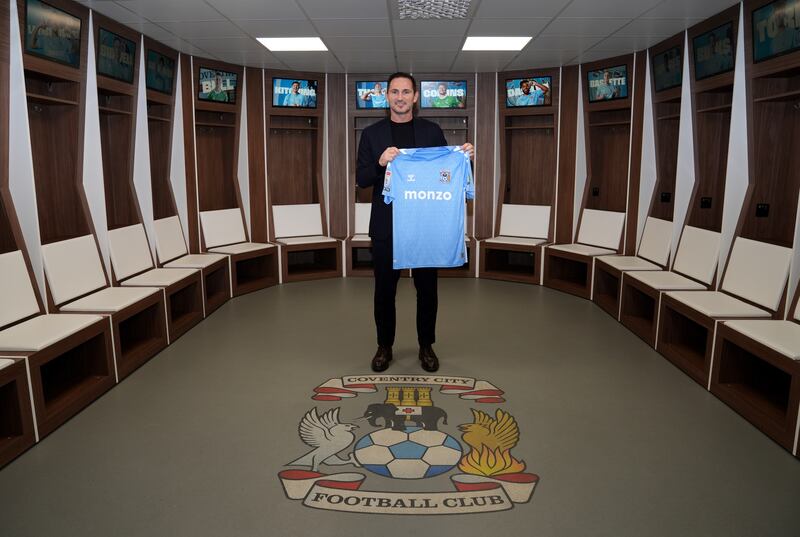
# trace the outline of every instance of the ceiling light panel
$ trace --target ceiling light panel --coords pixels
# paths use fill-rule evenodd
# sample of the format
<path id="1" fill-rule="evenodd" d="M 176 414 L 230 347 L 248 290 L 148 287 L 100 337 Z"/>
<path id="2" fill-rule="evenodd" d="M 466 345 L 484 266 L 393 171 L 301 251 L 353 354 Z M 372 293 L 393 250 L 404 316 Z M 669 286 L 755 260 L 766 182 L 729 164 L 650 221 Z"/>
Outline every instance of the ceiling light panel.
<path id="1" fill-rule="evenodd" d="M 422 19 L 463 19 L 467 18 L 471 0 L 397 0 L 399 15 L 400 20 L 407 19 L 415 20 Z"/>
<path id="2" fill-rule="evenodd" d="M 492 37 L 471 36 L 466 38 L 462 50 L 467 51 L 518 51 L 523 49 L 531 39 L 531 36 L 521 37 L 502 37 L 498 36 Z"/>
<path id="3" fill-rule="evenodd" d="M 292 51 L 327 51 L 328 49 L 319 37 L 293 37 L 289 38 L 285 37 L 275 38 L 260 37 L 256 39 L 269 50 L 273 52 Z"/>

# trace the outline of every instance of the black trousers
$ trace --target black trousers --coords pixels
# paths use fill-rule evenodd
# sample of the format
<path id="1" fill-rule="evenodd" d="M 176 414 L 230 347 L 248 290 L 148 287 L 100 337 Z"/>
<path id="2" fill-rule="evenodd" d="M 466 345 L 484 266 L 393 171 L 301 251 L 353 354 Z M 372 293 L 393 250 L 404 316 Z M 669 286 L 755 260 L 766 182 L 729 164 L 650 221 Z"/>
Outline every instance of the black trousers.
<path id="1" fill-rule="evenodd" d="M 397 286 L 402 271 L 392 269 L 392 238 L 385 240 L 372 240 L 372 251 L 375 283 L 374 310 L 378 345 L 388 347 L 394 344 L 396 324 L 396 314 L 395 301 Z M 435 330 L 438 306 L 437 268 L 413 269 L 413 279 L 417 294 L 417 306 L 416 321 L 419 345 L 432 345 L 435 341 Z"/>

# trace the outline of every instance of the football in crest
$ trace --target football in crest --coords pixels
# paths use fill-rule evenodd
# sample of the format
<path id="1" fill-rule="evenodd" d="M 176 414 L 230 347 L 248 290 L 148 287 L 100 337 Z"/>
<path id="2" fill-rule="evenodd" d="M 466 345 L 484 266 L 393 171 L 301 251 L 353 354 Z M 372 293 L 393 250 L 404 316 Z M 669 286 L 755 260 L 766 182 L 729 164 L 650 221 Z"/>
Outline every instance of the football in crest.
<path id="1" fill-rule="evenodd" d="M 385 428 L 363 436 L 355 445 L 354 457 L 367 470 L 386 477 L 401 479 L 417 479 L 433 477 L 449 471 L 458 463 L 462 456 L 462 449 L 460 443 L 450 435 L 437 430 L 428 430 L 413 426 L 408 426 L 400 430 Z"/>

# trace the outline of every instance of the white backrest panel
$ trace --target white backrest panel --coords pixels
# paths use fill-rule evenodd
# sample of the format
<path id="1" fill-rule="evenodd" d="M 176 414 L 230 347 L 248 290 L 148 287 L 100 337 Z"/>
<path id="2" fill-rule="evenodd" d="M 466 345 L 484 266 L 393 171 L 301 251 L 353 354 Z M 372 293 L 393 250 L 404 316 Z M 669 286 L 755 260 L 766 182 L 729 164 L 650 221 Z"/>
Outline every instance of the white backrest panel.
<path id="1" fill-rule="evenodd" d="M 30 275 L 27 270 L 22 252 L 18 250 L 11 252 L 0 254 L 0 301 L 0 327 L 30 316 L 40 312 L 39 305 L 31 283 Z"/>
<path id="2" fill-rule="evenodd" d="M 239 208 L 234 208 L 210 211 L 204 211 L 200 213 L 201 224 L 206 248 L 210 248 L 220 246 L 244 242 L 247 240 L 242 219 L 242 216 Z"/>
<path id="3" fill-rule="evenodd" d="M 154 226 L 156 238 L 156 250 L 159 261 L 163 263 L 184 255 L 188 253 L 185 240 L 178 215 L 154 221 Z"/>
<path id="4" fill-rule="evenodd" d="M 355 205 L 355 225 L 354 234 L 369 234 L 369 226 L 371 215 L 371 203 L 357 203 Z"/>
<path id="5" fill-rule="evenodd" d="M 616 250 L 619 248 L 625 221 L 625 213 L 619 212 L 589 209 L 584 209 L 577 240 L 578 243 Z"/>
<path id="6" fill-rule="evenodd" d="M 720 233 L 690 226 L 685 226 L 678 247 L 673 267 L 673 271 L 683 274 L 710 285 L 714 277 L 717 267 L 719 255 L 721 238 Z"/>
<path id="7" fill-rule="evenodd" d="M 499 234 L 505 236 L 532 238 L 548 238 L 549 234 L 551 206 L 542 205 L 529 205 L 503 204 L 502 209 Z"/>
<path id="8" fill-rule="evenodd" d="M 648 217 L 645 224 L 641 241 L 639 248 L 638 256 L 663 266 L 667 265 L 670 251 L 673 232 L 673 223 L 669 221 Z"/>
<path id="9" fill-rule="evenodd" d="M 109 245 L 112 264 L 117 280 L 121 280 L 144 271 L 153 267 L 151 254 L 145 232 L 142 223 L 109 231 Z"/>
<path id="10" fill-rule="evenodd" d="M 793 318 L 797 321 L 800 321 L 800 302 L 799 300 L 793 314 Z"/>
<path id="11" fill-rule="evenodd" d="M 765 307 L 773 311 L 777 310 L 788 279 L 792 255 L 792 249 L 744 238 L 738 236 L 734 241 L 721 289 L 725 291 Z"/>
<path id="12" fill-rule="evenodd" d="M 106 286 L 105 276 L 93 234 L 41 246 L 45 272 L 54 303 L 58 305 Z"/>
<path id="13" fill-rule="evenodd" d="M 272 207 L 275 237 L 291 237 L 302 236 L 323 235 L 320 204 L 295 204 L 293 205 L 276 205 Z"/>

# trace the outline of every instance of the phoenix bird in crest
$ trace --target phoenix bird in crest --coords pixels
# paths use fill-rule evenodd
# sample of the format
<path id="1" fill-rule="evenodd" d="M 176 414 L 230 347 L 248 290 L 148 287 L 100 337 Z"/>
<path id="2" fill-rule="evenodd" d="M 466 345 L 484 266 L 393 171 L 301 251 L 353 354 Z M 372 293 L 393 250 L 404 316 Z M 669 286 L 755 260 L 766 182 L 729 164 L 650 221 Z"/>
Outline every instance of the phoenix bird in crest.
<path id="1" fill-rule="evenodd" d="M 510 450 L 516 446 L 519 440 L 519 429 L 516 421 L 513 416 L 501 409 L 497 409 L 494 418 L 481 410 L 471 409 L 474 419 L 473 423 L 463 424 L 458 427 L 463 432 L 462 437 L 463 441 L 469 445 L 471 449 L 459 462 L 459 468 L 466 473 L 488 476 L 522 472 L 525 468 L 525 463 L 516 459 L 511 455 Z"/>
<path id="2" fill-rule="evenodd" d="M 355 438 L 352 430 L 359 427 L 355 424 L 339 422 L 339 408 L 332 409 L 318 416 L 316 407 L 306 413 L 299 424 L 299 434 L 303 442 L 314 449 L 286 465 L 310 466 L 312 471 L 317 472 L 320 464 L 333 465 L 341 465 L 352 464 L 359 467 L 352 452 L 346 460 L 336 455 L 352 444 Z"/>

